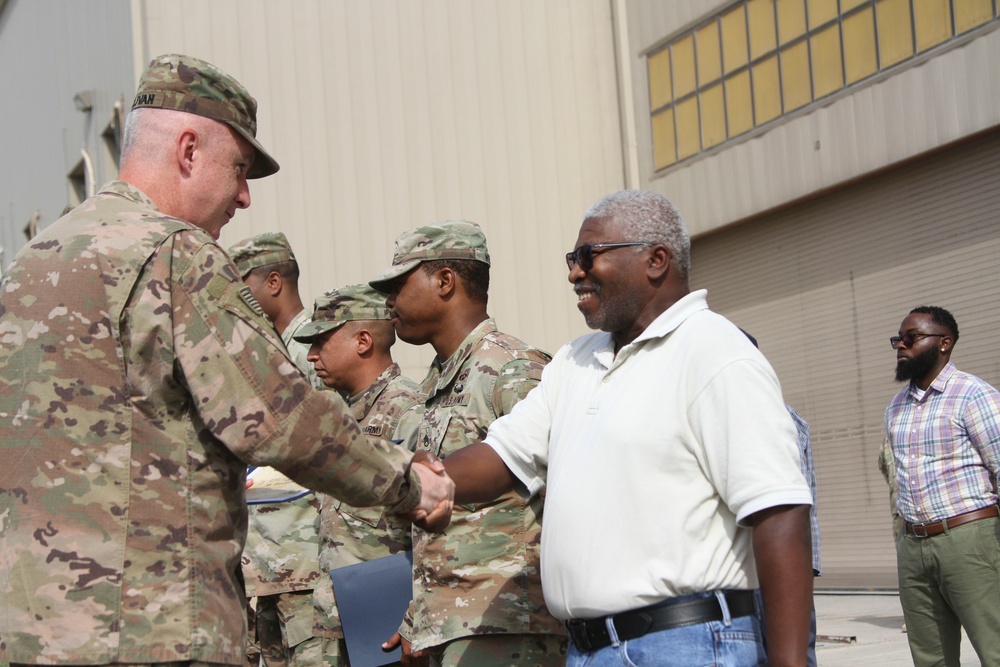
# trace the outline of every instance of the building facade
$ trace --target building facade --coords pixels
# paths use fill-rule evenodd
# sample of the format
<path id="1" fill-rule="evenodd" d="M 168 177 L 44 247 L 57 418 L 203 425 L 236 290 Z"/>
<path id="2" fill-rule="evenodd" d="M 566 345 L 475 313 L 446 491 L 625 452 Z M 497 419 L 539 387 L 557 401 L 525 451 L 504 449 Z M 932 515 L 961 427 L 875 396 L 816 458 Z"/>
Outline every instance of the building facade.
<path id="1" fill-rule="evenodd" d="M 304 298 L 373 276 L 391 261 L 393 238 L 407 227 L 461 217 L 484 225 L 494 262 L 490 309 L 502 328 L 550 351 L 586 330 L 566 278 L 562 255 L 572 248 L 584 209 L 598 197 L 626 186 L 661 191 L 680 207 L 694 236 L 693 288 L 709 288 L 709 304 L 755 335 L 782 380 L 786 399 L 811 425 L 819 485 L 825 587 L 894 587 L 895 573 L 886 488 L 874 464 L 882 438 L 882 410 L 896 390 L 889 339 L 910 307 L 930 303 L 952 309 L 963 332 L 955 364 L 996 384 L 1000 367 L 992 350 L 1000 339 L 995 283 L 1000 237 L 1000 26 L 996 0 L 370 0 L 88 0 L 0 0 L 0 76 L 8 93 L 0 107 L 0 266 L 4 266 L 29 237 L 116 175 L 120 124 L 146 61 L 160 53 L 181 52 L 202 58 L 235 75 L 259 99 L 259 137 L 281 164 L 279 174 L 251 184 L 252 205 L 223 230 L 223 245 L 262 231 L 281 230 L 288 236 L 302 264 Z M 408 375 L 421 378 L 432 352 L 399 344 L 395 353 Z"/>

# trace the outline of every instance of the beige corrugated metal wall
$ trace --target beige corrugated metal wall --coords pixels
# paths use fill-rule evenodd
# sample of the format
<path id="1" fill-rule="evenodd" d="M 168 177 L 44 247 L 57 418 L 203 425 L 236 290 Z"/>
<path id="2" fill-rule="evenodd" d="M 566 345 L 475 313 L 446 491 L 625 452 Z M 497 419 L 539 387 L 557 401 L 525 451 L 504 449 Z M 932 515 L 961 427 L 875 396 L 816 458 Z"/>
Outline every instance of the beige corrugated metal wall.
<path id="1" fill-rule="evenodd" d="M 609 0 L 424 0 L 300 0 L 292 3 L 257 0 L 133 0 L 138 63 L 160 53 L 178 51 L 197 55 L 235 74 L 260 101 L 260 138 L 283 166 L 279 174 L 252 185 L 253 204 L 223 232 L 223 245 L 271 228 L 286 232 L 305 269 L 302 287 L 307 299 L 338 285 L 367 280 L 390 263 L 394 236 L 408 227 L 461 216 L 484 225 L 494 262 L 490 310 L 504 329 L 551 351 L 585 329 L 568 284 L 562 255 L 573 246 L 583 211 L 592 201 L 624 185 L 611 7 Z M 399 345 L 395 353 L 409 375 L 421 378 L 432 355 Z"/>
<path id="2" fill-rule="evenodd" d="M 786 399 L 810 423 L 818 480 L 825 575 L 818 587 L 893 587 L 896 583 L 887 489 L 874 463 L 883 438 L 883 409 L 900 387 L 893 380 L 895 355 L 888 344 L 906 313 L 916 305 L 939 305 L 953 311 L 962 334 L 952 359 L 958 367 L 1000 385 L 1000 298 L 1000 132 L 994 131 L 812 200 L 694 241 L 693 284 L 709 289 L 709 305 L 755 335 L 780 376 Z"/>

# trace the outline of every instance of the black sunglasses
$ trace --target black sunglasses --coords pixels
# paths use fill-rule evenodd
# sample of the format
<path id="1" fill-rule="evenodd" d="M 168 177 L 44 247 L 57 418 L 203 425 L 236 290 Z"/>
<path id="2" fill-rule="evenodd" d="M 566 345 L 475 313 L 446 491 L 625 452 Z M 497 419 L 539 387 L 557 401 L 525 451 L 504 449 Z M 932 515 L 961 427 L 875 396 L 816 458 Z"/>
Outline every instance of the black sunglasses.
<path id="1" fill-rule="evenodd" d="M 650 247 L 656 245 L 655 243 L 645 242 L 623 242 L 619 243 L 611 243 L 589 244 L 582 245 L 571 252 L 566 254 L 567 269 L 572 270 L 574 265 L 578 265 L 580 269 L 586 272 L 592 269 L 594 255 L 617 248 L 635 246 L 643 246 Z"/>
<path id="2" fill-rule="evenodd" d="M 915 343 L 918 338 L 927 337 L 945 337 L 945 334 L 912 333 L 908 333 L 901 336 L 890 337 L 889 341 L 892 348 L 895 349 L 902 343 L 904 347 L 909 348 Z"/>

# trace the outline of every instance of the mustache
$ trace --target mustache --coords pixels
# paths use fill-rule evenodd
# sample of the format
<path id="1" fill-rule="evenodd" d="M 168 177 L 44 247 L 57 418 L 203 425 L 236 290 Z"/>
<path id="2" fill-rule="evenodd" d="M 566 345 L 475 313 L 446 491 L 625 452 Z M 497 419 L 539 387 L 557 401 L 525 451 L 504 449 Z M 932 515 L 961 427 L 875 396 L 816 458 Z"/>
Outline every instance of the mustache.
<path id="1" fill-rule="evenodd" d="M 601 292 L 601 287 L 599 284 L 588 282 L 582 280 L 574 284 L 573 291 L 578 295 L 583 291 L 593 292 L 600 296 Z"/>

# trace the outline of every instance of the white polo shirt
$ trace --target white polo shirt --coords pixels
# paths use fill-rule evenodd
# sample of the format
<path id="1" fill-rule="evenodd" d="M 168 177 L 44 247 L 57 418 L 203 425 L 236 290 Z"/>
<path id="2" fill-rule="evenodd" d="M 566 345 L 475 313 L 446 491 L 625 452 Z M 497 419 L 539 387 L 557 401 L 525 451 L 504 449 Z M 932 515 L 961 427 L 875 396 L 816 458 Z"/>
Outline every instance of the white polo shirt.
<path id="1" fill-rule="evenodd" d="M 757 584 L 750 529 L 737 523 L 756 512 L 777 505 L 812 505 L 810 490 L 800 470 L 795 427 L 785 407 L 778 381 L 769 363 L 736 326 L 708 309 L 705 290 L 693 292 L 673 305 L 615 357 L 610 333 L 584 335 L 562 348 L 544 371 L 541 383 L 509 415 L 493 422 L 486 440 L 532 493 L 547 485 L 542 537 L 542 578 L 546 604 L 558 618 L 588 618 L 646 606 L 670 597 L 711 590 L 756 588 Z"/>

